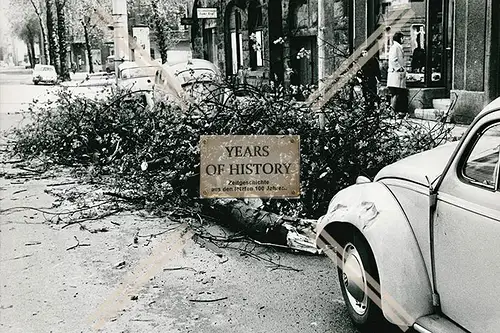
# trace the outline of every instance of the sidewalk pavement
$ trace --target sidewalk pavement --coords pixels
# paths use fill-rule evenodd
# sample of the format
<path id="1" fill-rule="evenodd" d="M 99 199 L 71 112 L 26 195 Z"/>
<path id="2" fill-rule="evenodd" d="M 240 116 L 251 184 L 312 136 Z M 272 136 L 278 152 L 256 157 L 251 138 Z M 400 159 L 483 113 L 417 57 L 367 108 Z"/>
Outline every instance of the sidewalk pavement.
<path id="1" fill-rule="evenodd" d="M 70 72 L 70 76 L 72 81 L 83 81 L 89 74 L 89 72 L 77 72 L 73 74 L 73 72 Z"/>

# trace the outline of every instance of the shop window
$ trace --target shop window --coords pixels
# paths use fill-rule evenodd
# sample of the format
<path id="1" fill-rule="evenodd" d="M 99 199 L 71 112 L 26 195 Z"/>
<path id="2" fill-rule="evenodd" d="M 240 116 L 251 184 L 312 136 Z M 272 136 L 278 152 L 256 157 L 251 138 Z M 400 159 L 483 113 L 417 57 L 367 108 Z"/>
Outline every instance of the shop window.
<path id="1" fill-rule="evenodd" d="M 443 86 L 445 77 L 444 54 L 444 33 L 445 23 L 443 18 L 444 0 L 381 0 L 379 4 L 379 9 L 373 11 L 380 13 L 375 25 L 387 25 L 380 46 L 380 53 L 379 57 L 382 63 L 383 67 L 387 68 L 387 57 L 392 41 L 392 35 L 397 31 L 401 31 L 404 35 L 403 48 L 406 61 L 407 79 L 407 84 L 409 87 L 430 86 Z M 402 26 L 398 25 L 390 26 L 387 22 L 388 18 L 397 11 L 410 7 L 414 13 L 413 17 Z"/>

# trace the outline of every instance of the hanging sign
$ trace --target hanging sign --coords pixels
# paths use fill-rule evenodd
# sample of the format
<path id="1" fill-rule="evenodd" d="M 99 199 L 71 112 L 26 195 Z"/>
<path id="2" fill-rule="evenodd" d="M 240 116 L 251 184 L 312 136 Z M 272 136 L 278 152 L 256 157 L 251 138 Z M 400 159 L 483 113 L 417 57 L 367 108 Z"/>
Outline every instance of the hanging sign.
<path id="1" fill-rule="evenodd" d="M 193 19 L 190 17 L 184 17 L 182 18 L 181 19 L 181 25 L 192 25 L 193 23 Z"/>
<path id="2" fill-rule="evenodd" d="M 197 8 L 197 18 L 202 19 L 212 19 L 217 18 L 217 8 Z"/>

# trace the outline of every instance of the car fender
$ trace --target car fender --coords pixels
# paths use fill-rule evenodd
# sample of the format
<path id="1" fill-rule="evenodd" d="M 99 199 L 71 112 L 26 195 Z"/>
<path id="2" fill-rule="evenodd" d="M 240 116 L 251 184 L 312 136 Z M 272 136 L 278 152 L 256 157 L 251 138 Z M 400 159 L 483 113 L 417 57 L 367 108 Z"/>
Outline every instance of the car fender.
<path id="1" fill-rule="evenodd" d="M 380 303 L 385 317 L 392 323 L 403 326 L 411 326 L 419 317 L 433 313 L 431 284 L 421 251 L 409 222 L 397 200 L 385 185 L 379 182 L 353 185 L 337 193 L 330 203 L 327 214 L 321 217 L 318 222 L 316 244 L 320 247 L 328 237 L 327 230 L 342 230 L 336 228 L 343 224 L 353 225 L 366 239 L 374 255 L 379 274 L 380 283 L 381 301 L 375 301 L 376 305 Z M 329 236 L 335 240 L 335 233 Z"/>

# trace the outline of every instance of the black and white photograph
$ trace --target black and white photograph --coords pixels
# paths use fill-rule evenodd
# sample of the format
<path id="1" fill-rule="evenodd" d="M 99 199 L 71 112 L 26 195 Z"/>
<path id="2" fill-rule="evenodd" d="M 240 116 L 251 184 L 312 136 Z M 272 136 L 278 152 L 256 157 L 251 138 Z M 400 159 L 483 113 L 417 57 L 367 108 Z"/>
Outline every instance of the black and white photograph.
<path id="1" fill-rule="evenodd" d="M 0 332 L 11 333 L 199 333 L 496 333 L 500 331 L 500 86 L 500 0 L 0 0 Z"/>

